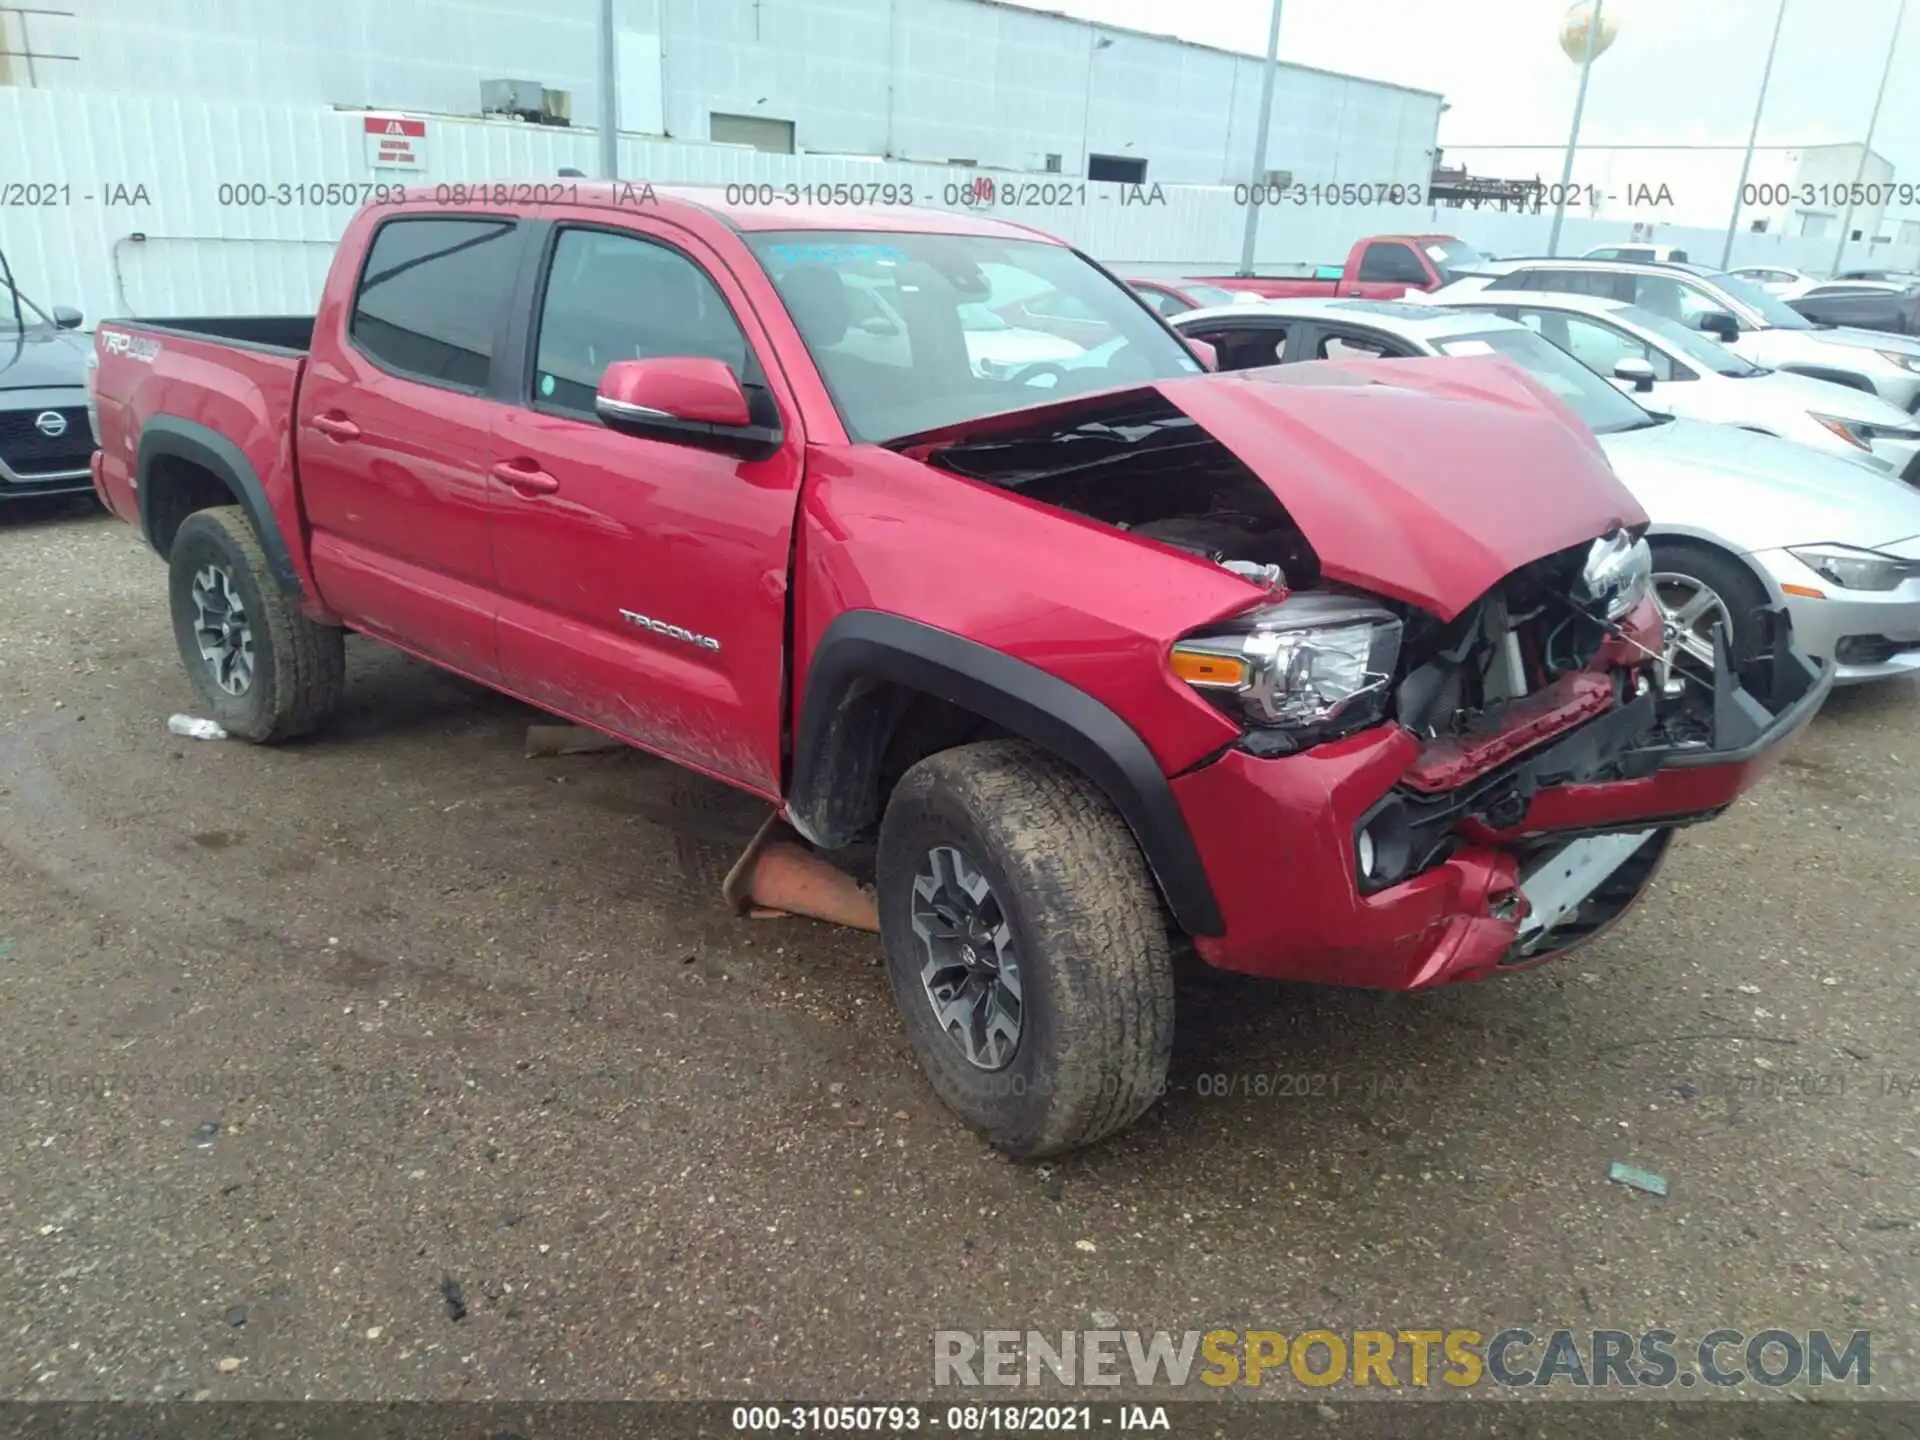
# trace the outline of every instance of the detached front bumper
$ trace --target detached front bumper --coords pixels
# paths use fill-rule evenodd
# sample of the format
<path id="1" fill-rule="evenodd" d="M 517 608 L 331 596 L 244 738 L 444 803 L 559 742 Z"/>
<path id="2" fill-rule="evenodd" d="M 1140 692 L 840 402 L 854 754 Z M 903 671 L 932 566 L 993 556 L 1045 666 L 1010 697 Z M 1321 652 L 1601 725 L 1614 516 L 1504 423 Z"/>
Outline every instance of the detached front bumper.
<path id="1" fill-rule="evenodd" d="M 1405 729 L 1390 725 L 1280 759 L 1260 759 L 1238 749 L 1172 782 L 1225 916 L 1224 934 L 1195 940 L 1202 958 L 1222 968 L 1284 980 L 1403 990 L 1481 978 L 1548 958 L 1534 908 L 1562 906 L 1577 885 L 1599 886 L 1618 868 L 1639 889 L 1663 852 L 1670 829 L 1718 815 L 1773 767 L 1785 741 L 1812 719 L 1833 684 L 1834 672 L 1792 644 L 1787 618 L 1776 612 L 1773 652 L 1737 676 L 1727 664 L 1711 710 L 1685 739 L 1655 719 L 1653 694 L 1621 702 L 1596 715 L 1577 685 L 1534 703 L 1519 702 L 1474 741 L 1482 770 L 1452 741 L 1424 743 Z M 1375 855 L 1391 848 L 1414 867 L 1410 876 L 1370 891 L 1360 872 L 1358 834 L 1379 826 Z M 1584 840 L 1643 832 L 1645 845 L 1587 845 Z M 1573 726 L 1515 751 L 1551 725 L 1555 707 Z M 1437 775 L 1452 789 L 1414 788 L 1409 776 L 1429 787 Z"/>

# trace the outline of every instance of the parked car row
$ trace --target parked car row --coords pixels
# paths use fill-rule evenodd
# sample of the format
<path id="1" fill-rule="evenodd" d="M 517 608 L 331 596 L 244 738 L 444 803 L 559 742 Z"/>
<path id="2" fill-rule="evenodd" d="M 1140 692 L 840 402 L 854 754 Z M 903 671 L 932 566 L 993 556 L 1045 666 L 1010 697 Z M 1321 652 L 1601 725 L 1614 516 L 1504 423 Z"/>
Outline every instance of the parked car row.
<path id="1" fill-rule="evenodd" d="M 1920 490 L 1854 461 L 1732 424 L 1709 424 L 1642 407 L 1602 377 L 1617 371 L 1624 338 L 1655 327 L 1632 327 L 1633 307 L 1531 290 L 1497 306 L 1466 299 L 1447 306 L 1398 302 L 1280 300 L 1254 307 L 1198 311 L 1175 318 L 1175 327 L 1212 345 L 1224 369 L 1307 361 L 1484 355 L 1507 357 L 1569 407 L 1598 438 L 1615 472 L 1645 509 L 1665 638 L 1659 668 L 1663 687 L 1711 681 L 1715 659 L 1713 631 L 1724 626 L 1736 657 L 1756 652 L 1764 610 L 1781 605 L 1791 614 L 1797 638 L 1813 653 L 1833 660 L 1840 684 L 1920 673 Z M 1823 388 L 1810 402 L 1824 407 L 1858 395 L 1842 387 L 1754 370 L 1729 385 L 1788 382 L 1776 405 L 1805 408 L 1804 389 Z M 1920 429 L 1907 430 L 1907 456 L 1920 450 Z M 1606 321 L 1605 327 L 1574 334 L 1590 318 Z M 1714 357 L 1690 355 L 1705 374 Z"/>
<path id="2" fill-rule="evenodd" d="M 1069 1150 L 1125 1126 L 1161 1093 L 1172 1043 L 1176 940 L 1216 966 L 1276 978 L 1406 990 L 1490 977 L 1546 962 L 1607 929 L 1650 887 L 1677 828 L 1715 818 L 1774 764 L 1841 670 L 1799 637 L 1792 584 L 1890 612 L 1906 594 L 1874 568 L 1901 565 L 1864 497 L 1909 493 L 1878 471 L 1766 437 L 1656 418 L 1515 319 L 1360 298 L 1220 303 L 1173 317 L 1062 243 L 984 216 L 852 208 L 791 215 L 661 186 L 643 210 L 585 182 L 568 203 L 459 206 L 420 195 L 358 214 L 340 244 L 315 316 L 106 323 L 97 331 L 95 488 L 164 558 L 176 641 L 208 714 L 239 738 L 270 743 L 322 727 L 341 699 L 348 629 L 377 638 L 759 796 L 823 853 L 873 842 L 880 931 L 904 1027 L 933 1089 L 993 1143 L 1022 1156 Z M 1774 566 L 1765 578 L 1680 564 L 1659 514 L 1707 477 L 1779 490 L 1727 543 Z M 1424 282 L 1457 284 L 1463 254 L 1419 244 Z M 1692 497 L 1704 524 L 1754 505 Z"/>

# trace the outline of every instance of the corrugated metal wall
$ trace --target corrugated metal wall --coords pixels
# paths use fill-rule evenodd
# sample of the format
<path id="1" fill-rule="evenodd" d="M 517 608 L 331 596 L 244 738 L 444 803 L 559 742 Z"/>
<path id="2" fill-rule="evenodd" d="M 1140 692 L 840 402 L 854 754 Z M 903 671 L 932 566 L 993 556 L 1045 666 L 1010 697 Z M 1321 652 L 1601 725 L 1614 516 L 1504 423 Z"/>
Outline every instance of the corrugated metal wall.
<path id="1" fill-rule="evenodd" d="M 1254 58 L 984 0 L 616 0 L 614 21 L 623 38 L 622 104 L 644 90 L 653 102 L 630 110 L 621 127 L 688 141 L 708 141 L 713 112 L 790 120 L 799 150 L 942 163 L 961 157 L 999 168 L 1040 170 L 1051 153 L 1069 174 L 1084 175 L 1087 150 L 1145 160 L 1152 180 L 1215 184 L 1249 174 L 1262 62 Z M 475 114 L 482 80 L 518 77 L 571 93 L 573 119 L 592 124 L 597 116 L 596 0 L 68 0 L 74 19 L 36 18 L 36 44 L 80 59 L 41 67 L 37 86 L 106 94 Z M 1431 160 L 1439 96 L 1298 67 L 1282 65 L 1271 129 L 1271 164 L 1305 178 L 1421 178 Z"/>
<path id="2" fill-rule="evenodd" d="M 555 177 L 562 167 L 595 168 L 593 133 L 492 121 L 431 118 L 425 174 L 413 178 L 367 168 L 360 113 L 279 106 L 0 88 L 0 182 L 41 186 L 57 203 L 0 206 L 0 238 L 23 290 L 41 302 L 77 304 L 90 316 L 297 312 L 313 308 L 337 236 L 350 216 L 348 207 L 221 204 L 221 185 L 411 180 L 424 183 Z M 1166 274 L 1221 273 L 1237 263 L 1246 213 L 1229 186 L 1166 186 L 1155 203 L 1128 203 L 1135 193 L 1112 185 L 1087 185 L 1084 204 L 996 208 L 996 212 L 1056 233 L 1123 271 Z M 1371 233 L 1436 230 L 1455 233 L 1493 253 L 1540 253 L 1551 217 L 1415 207 L 1301 206 L 1285 202 L 1263 213 L 1257 262 L 1269 269 L 1343 259 L 1353 240 Z M 621 143 L 621 172 L 635 180 L 682 183 L 889 181 L 914 185 L 917 200 L 940 207 L 976 173 L 967 169 L 816 156 L 786 156 L 625 136 Z M 1823 269 L 1831 261 L 1831 241 L 1743 234 L 1734 261 Z M 1620 223 L 1568 218 L 1562 253 L 1626 239 Z M 1721 238 L 1716 232 L 1662 227 L 1661 242 L 1687 245 L 1697 259 L 1717 263 Z M 1920 263 L 1914 247 L 1859 247 L 1848 260 L 1911 267 Z M 1072 177 L 998 177 L 1072 188 Z"/>

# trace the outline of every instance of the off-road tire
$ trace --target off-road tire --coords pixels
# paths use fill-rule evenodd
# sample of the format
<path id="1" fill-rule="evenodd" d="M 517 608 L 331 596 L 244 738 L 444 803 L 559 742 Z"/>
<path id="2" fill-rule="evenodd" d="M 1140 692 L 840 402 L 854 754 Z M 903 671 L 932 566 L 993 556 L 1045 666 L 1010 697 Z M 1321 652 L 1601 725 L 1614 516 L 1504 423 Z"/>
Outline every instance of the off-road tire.
<path id="1" fill-rule="evenodd" d="M 1714 549 L 1682 541 L 1656 540 L 1651 544 L 1652 568 L 1655 573 L 1683 573 L 1710 587 L 1726 605 L 1732 622 L 1732 632 L 1728 638 L 1730 655 L 1736 668 L 1754 658 L 1761 632 L 1752 612 L 1767 606 L 1769 602 L 1764 588 L 1740 562 Z"/>
<path id="2" fill-rule="evenodd" d="M 881 931 L 898 1006 L 915 1053 L 940 1099 L 995 1146 L 1021 1159 L 1049 1156 L 1097 1141 L 1136 1120 L 1164 1091 L 1174 1031 L 1174 987 L 1167 921 L 1139 845 L 1104 795 L 1077 771 L 1024 743 L 997 739 L 944 750 L 911 766 L 892 793 L 880 829 L 876 871 Z M 1001 904 L 1020 958 L 1023 1019 L 1019 1041 L 1004 1069 L 981 1070 L 940 1025 L 920 973 L 926 950 L 912 928 L 913 882 L 935 846 L 958 846 L 971 858 Z"/>
<path id="3" fill-rule="evenodd" d="M 195 511 L 180 526 L 169 553 L 169 602 L 177 645 L 207 715 L 232 735 L 255 743 L 273 743 L 302 735 L 321 727 L 337 709 L 345 686 L 344 631 L 316 623 L 300 614 L 291 595 L 274 582 L 262 547 L 243 508 L 224 506 Z M 254 665 L 252 679 L 243 694 L 231 694 L 217 684 L 195 638 L 196 611 L 192 593 L 195 574 L 211 563 L 227 571 L 244 608 L 252 634 Z"/>

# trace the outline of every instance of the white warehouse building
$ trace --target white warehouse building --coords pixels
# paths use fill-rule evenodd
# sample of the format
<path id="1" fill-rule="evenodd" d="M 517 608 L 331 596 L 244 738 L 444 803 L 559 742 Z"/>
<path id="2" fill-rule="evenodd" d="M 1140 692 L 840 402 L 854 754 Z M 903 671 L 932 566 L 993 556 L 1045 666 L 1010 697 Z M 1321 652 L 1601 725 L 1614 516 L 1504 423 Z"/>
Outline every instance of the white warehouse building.
<path id="1" fill-rule="evenodd" d="M 1210 184 L 1248 180 L 1258 115 L 1262 60 L 988 0 L 615 0 L 620 130 L 681 141 L 742 143 L 777 152 L 868 156 L 1041 172 L 1096 178 Z M 0 84 L 113 95 L 463 115 L 479 114 L 486 81 L 526 81 L 534 110 L 542 93 L 577 129 L 597 123 L 598 0 L 36 0 L 39 10 L 2 8 Z M 1302 180 L 1427 181 L 1441 96 L 1302 67 L 1282 66 L 1270 129 L 1269 164 Z"/>

